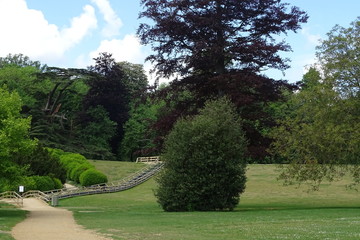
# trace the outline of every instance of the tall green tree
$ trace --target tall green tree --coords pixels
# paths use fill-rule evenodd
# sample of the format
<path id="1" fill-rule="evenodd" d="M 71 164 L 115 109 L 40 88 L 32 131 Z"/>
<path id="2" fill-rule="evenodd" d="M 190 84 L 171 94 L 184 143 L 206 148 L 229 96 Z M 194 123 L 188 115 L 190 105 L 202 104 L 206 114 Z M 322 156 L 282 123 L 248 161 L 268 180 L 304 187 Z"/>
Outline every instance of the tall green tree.
<path id="1" fill-rule="evenodd" d="M 359 63 L 360 55 L 360 17 L 351 23 L 349 27 L 344 27 L 337 25 L 327 34 L 327 39 L 323 40 L 317 48 L 317 56 L 319 60 L 320 66 L 327 79 L 334 81 L 334 85 L 339 93 L 341 93 L 344 97 L 353 96 L 359 96 L 360 90 L 360 61 Z"/>
<path id="2" fill-rule="evenodd" d="M 354 184 L 360 184 L 360 101 L 359 86 L 360 65 L 359 60 L 360 20 L 358 19 L 347 28 L 336 25 L 328 34 L 328 38 L 322 41 L 317 50 L 318 64 L 305 75 L 302 84 L 302 91 L 289 95 L 289 100 L 283 108 L 286 112 L 279 121 L 280 125 L 273 131 L 274 143 L 273 148 L 277 154 L 289 160 L 291 164 L 283 170 L 281 177 L 288 183 L 309 183 L 316 189 L 324 179 L 333 180 L 341 178 L 345 173 L 349 173 L 353 178 Z"/>
<path id="3" fill-rule="evenodd" d="M 148 86 L 148 81 L 147 76 L 143 67 L 143 65 L 139 64 L 135 64 L 128 62 L 124 61 L 126 62 L 121 62 L 117 63 L 123 72 L 124 73 L 124 77 L 123 81 L 126 87 L 131 98 L 131 100 L 133 100 L 137 99 L 143 95 L 143 92 L 147 90 Z"/>
<path id="4" fill-rule="evenodd" d="M 273 151 L 279 156 L 287 160 L 289 165 L 284 165 L 280 178 L 284 180 L 286 184 L 298 184 L 305 183 L 310 185 L 313 189 L 317 189 L 322 181 L 326 180 L 333 181 L 341 178 L 349 171 L 355 184 L 360 183 L 360 102 L 358 97 L 343 98 L 342 94 L 336 91 L 336 88 L 331 80 L 319 79 L 319 73 L 312 69 L 304 76 L 305 86 L 301 91 L 288 95 L 288 100 L 280 110 L 284 113 L 277 115 L 282 117 L 278 120 L 279 126 L 272 131 L 272 135 L 275 140 L 273 143 Z"/>
<path id="5" fill-rule="evenodd" d="M 242 123 L 237 114 L 234 107 L 227 98 L 208 102 L 198 115 L 193 118 L 181 119 L 176 123 L 166 140 L 164 153 L 161 158 L 165 161 L 165 166 L 157 180 L 159 185 L 155 193 L 162 208 L 166 211 L 184 211 L 231 210 L 239 203 L 240 195 L 244 190 L 246 179 L 245 175 L 246 167 L 245 155 L 246 147 L 246 141 L 242 127 Z"/>
<path id="6" fill-rule="evenodd" d="M 129 113 L 129 120 L 125 123 L 124 128 L 125 133 L 121 143 L 120 150 L 120 159 L 124 161 L 135 161 L 137 157 L 141 156 L 145 156 L 149 154 L 155 154 L 150 150 L 155 147 L 153 142 L 156 135 L 154 131 L 151 126 L 155 123 L 157 119 L 159 114 L 159 110 L 164 106 L 164 102 L 158 102 L 152 101 L 148 98 L 144 103 L 131 103 L 131 109 Z"/>
<path id="7" fill-rule="evenodd" d="M 91 108 L 95 108 L 99 106 L 103 107 L 108 112 L 110 120 L 117 124 L 117 128 L 113 137 L 110 142 L 113 154 L 117 154 L 119 146 L 124 134 L 123 125 L 128 120 L 129 103 L 130 99 L 127 87 L 126 87 L 124 78 L 125 74 L 119 64 L 118 65 L 109 53 L 101 53 L 99 57 L 95 59 L 96 64 L 88 69 L 93 75 L 88 82 L 90 88 L 83 101 L 83 104 L 86 111 Z"/>
<path id="8" fill-rule="evenodd" d="M 16 182 L 23 174 L 25 169 L 22 168 L 11 160 L 11 154 L 24 154 L 33 149 L 36 143 L 36 142 L 29 138 L 30 118 L 23 118 L 20 113 L 22 104 L 19 95 L 15 92 L 10 92 L 6 89 L 0 87 L 0 190 L 6 186 L 7 184 Z"/>

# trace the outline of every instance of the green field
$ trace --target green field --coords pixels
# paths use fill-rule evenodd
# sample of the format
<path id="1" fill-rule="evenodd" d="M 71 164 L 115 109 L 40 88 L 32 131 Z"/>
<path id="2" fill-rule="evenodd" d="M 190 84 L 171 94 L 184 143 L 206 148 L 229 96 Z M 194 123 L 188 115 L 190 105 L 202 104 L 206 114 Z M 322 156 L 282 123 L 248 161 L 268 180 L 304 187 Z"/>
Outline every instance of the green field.
<path id="1" fill-rule="evenodd" d="M 76 219 L 80 224 L 108 235 L 115 239 L 164 239 L 168 240 L 177 239 L 215 239 L 326 239 L 360 239 L 360 194 L 354 190 L 347 190 L 344 186 L 347 182 L 346 180 L 330 184 L 324 183 L 318 192 L 306 192 L 307 188 L 284 187 L 281 183 L 276 181 L 277 174 L 274 165 L 250 165 L 247 173 L 248 179 L 246 191 L 241 197 L 240 205 L 232 212 L 191 212 L 171 213 L 163 212 L 157 203 L 152 191 L 156 186 L 153 179 L 135 188 L 123 192 L 74 198 L 59 201 L 61 206 L 73 211 Z M 112 171 L 116 166 L 121 172 L 121 162 L 105 162 L 95 161 L 95 165 L 101 164 Z"/>
<path id="2" fill-rule="evenodd" d="M 146 167 L 146 164 L 142 163 L 127 162 L 111 161 L 89 160 L 89 162 L 95 166 L 100 171 L 104 173 L 108 176 L 108 181 L 110 182 L 123 179 L 124 178 L 140 170 L 145 167 Z"/>
<path id="3" fill-rule="evenodd" d="M 21 221 L 25 218 L 26 212 L 18 209 L 11 205 L 10 205 L 0 202 L 0 239 L 3 240 L 13 240 L 13 239 L 10 234 L 11 230 L 11 228 Z"/>

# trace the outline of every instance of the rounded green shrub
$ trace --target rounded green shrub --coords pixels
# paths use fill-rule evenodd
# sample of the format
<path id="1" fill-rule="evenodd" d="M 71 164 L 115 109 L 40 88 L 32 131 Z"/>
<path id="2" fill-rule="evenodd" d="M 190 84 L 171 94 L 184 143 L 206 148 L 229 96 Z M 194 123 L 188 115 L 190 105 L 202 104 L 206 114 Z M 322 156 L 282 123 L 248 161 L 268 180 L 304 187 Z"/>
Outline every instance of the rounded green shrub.
<path id="1" fill-rule="evenodd" d="M 228 99 L 223 98 L 215 101 L 208 102 L 198 115 L 193 118 L 182 119 L 177 122 L 165 141 L 165 150 L 162 158 L 165 162 L 164 168 L 157 179 L 158 187 L 155 192 L 157 198 L 159 203 L 165 211 L 201 211 L 224 210 L 232 210 L 238 203 L 240 199 L 240 195 L 245 189 L 246 178 L 245 174 L 246 170 L 246 161 L 245 154 L 247 142 L 245 138 L 241 120 L 235 110 L 235 108 Z"/>
<path id="2" fill-rule="evenodd" d="M 82 173 L 79 178 L 80 180 L 80 184 L 83 186 L 88 186 L 102 183 L 106 183 L 108 180 L 106 175 L 102 173 L 95 169 L 91 168 Z"/>
<path id="3" fill-rule="evenodd" d="M 54 189 L 62 189 L 63 187 L 63 185 L 61 181 L 59 180 L 61 179 L 56 178 L 52 178 L 54 185 Z M 50 190 L 52 190 L 51 188 Z"/>
<path id="4" fill-rule="evenodd" d="M 31 186 L 26 186 L 24 187 L 28 190 L 35 190 L 46 191 L 55 189 L 55 185 L 53 180 L 51 177 L 47 176 L 32 176 L 28 178 L 32 179 L 35 183 L 35 185 Z"/>
<path id="5" fill-rule="evenodd" d="M 72 168 L 69 179 L 70 179 L 76 182 L 79 182 L 79 178 L 82 173 L 91 168 L 95 168 L 92 165 L 83 163 L 82 164 L 78 164 Z"/>

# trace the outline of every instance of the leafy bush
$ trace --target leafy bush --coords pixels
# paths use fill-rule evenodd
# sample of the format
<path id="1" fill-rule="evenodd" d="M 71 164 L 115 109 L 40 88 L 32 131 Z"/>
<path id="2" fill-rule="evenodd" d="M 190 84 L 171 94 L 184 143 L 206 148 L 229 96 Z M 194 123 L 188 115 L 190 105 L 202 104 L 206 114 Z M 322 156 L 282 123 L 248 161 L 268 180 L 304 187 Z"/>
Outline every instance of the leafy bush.
<path id="1" fill-rule="evenodd" d="M 90 164 L 76 164 L 76 166 L 72 168 L 71 172 L 70 173 L 70 179 L 76 182 L 79 182 L 79 178 L 82 173 L 87 170 L 91 168 L 95 168 Z"/>
<path id="2" fill-rule="evenodd" d="M 24 186 L 25 186 L 26 191 L 31 190 L 37 190 L 44 191 L 51 190 L 55 189 L 55 184 L 52 178 L 48 176 L 32 176 L 26 178 Z"/>
<path id="3" fill-rule="evenodd" d="M 83 186 L 88 186 L 102 183 L 106 183 L 108 181 L 107 176 L 95 169 L 88 169 L 80 175 L 79 180 L 80 178 L 80 184 Z"/>
<path id="4" fill-rule="evenodd" d="M 31 176 L 29 177 L 24 177 L 20 183 L 20 185 L 24 186 L 25 187 L 25 191 L 34 190 L 46 191 L 55 189 L 59 189 L 63 188 L 63 185 L 61 181 L 57 178 L 53 178 L 49 176 Z M 14 190 L 18 190 L 16 189 L 11 189 Z"/>
<path id="5" fill-rule="evenodd" d="M 62 183 L 59 179 L 55 178 L 52 178 L 52 179 L 54 183 L 54 189 L 62 189 L 63 188 L 63 184 Z"/>
<path id="6" fill-rule="evenodd" d="M 32 151 L 27 154 L 12 154 L 12 160 L 21 166 L 28 166 L 28 175 L 34 175 L 45 176 L 50 175 L 59 179 L 64 183 L 66 180 L 66 172 L 60 161 L 59 157 L 53 155 L 45 148 L 38 144 Z"/>
<path id="7" fill-rule="evenodd" d="M 27 191 L 32 190 L 36 190 L 37 188 L 36 182 L 34 178 L 32 177 L 25 177 L 21 180 L 23 181 L 18 185 L 20 185 L 24 186 L 26 192 Z M 11 189 L 16 191 L 18 189 Z"/>
<path id="8" fill-rule="evenodd" d="M 71 180 L 82 184 L 83 185 L 81 182 L 80 176 L 85 172 L 91 169 L 92 169 L 99 173 L 99 175 L 103 176 L 105 177 L 97 177 L 95 178 L 100 180 L 95 180 L 95 183 L 88 184 L 90 185 L 100 183 L 107 182 L 107 177 L 103 174 L 95 169 L 95 167 L 91 164 L 88 161 L 83 155 L 76 153 L 71 153 L 56 149 L 51 149 L 50 152 L 55 155 L 59 156 L 61 165 L 65 168 L 67 178 Z M 87 180 L 85 182 L 89 181 L 90 182 L 92 182 L 91 181 Z"/>
<path id="9" fill-rule="evenodd" d="M 232 210 L 239 202 L 239 195 L 244 191 L 246 179 L 245 175 L 246 167 L 245 151 L 247 142 L 242 129 L 242 123 L 235 111 L 233 106 L 228 99 L 224 98 L 216 101 L 207 102 L 205 108 L 200 111 L 200 114 L 191 119 L 182 119 L 177 122 L 165 141 L 165 151 L 162 157 L 165 161 L 165 167 L 157 179 L 159 185 L 155 192 L 158 201 L 165 211 L 189 211 L 198 210 L 202 211 L 213 210 Z"/>

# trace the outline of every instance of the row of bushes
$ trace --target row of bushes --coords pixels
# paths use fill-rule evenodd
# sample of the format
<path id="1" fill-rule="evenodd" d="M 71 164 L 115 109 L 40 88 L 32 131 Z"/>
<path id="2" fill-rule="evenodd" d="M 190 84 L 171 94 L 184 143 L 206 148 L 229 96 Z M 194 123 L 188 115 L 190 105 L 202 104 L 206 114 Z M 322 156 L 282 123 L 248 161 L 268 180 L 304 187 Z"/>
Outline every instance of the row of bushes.
<path id="1" fill-rule="evenodd" d="M 30 176 L 24 178 L 22 184 L 25 188 L 26 191 L 32 190 L 36 190 L 45 191 L 56 189 L 61 189 L 63 186 L 62 182 L 57 178 L 53 178 L 49 176 Z"/>
<path id="2" fill-rule="evenodd" d="M 71 180 L 77 183 L 79 183 L 83 186 L 88 186 L 96 184 L 105 183 L 108 181 L 106 175 L 95 169 L 95 167 L 87 161 L 87 159 L 82 155 L 75 153 L 64 152 L 64 151 L 57 149 L 49 149 L 52 155 L 59 157 L 61 164 L 66 171 L 67 179 Z"/>

